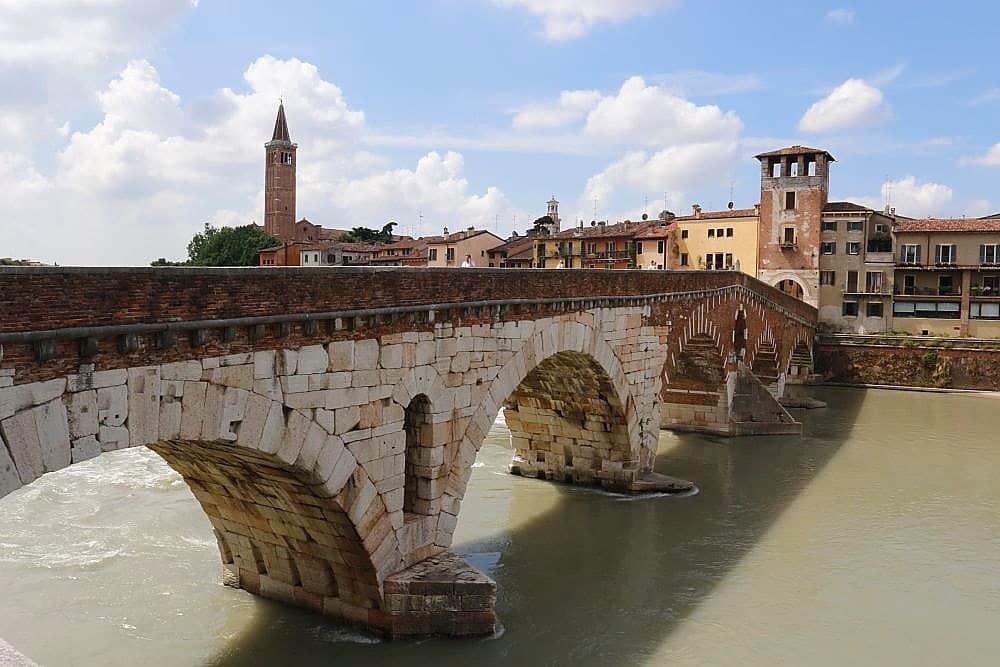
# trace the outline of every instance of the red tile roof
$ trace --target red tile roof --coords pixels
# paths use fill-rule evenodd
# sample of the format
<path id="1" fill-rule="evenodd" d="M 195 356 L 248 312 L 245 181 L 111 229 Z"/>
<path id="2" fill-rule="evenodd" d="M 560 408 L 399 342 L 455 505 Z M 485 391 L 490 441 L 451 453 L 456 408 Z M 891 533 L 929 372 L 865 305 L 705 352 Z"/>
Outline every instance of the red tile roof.
<path id="1" fill-rule="evenodd" d="M 774 157 L 820 153 L 826 155 L 829 161 L 835 161 L 832 155 L 828 152 L 822 149 L 801 146 L 800 144 L 763 153 L 754 156 L 758 159 L 769 157 Z"/>
<path id="2" fill-rule="evenodd" d="M 828 202 L 823 209 L 824 212 L 863 212 L 872 210 L 867 207 L 850 202 Z"/>
<path id="3" fill-rule="evenodd" d="M 677 227 L 676 222 L 672 222 L 665 225 L 660 225 L 650 228 L 635 235 L 635 239 L 667 238 L 673 234 Z"/>
<path id="4" fill-rule="evenodd" d="M 535 237 L 540 241 L 583 238 L 626 237 L 631 237 L 658 223 L 652 222 L 625 222 L 612 225 L 600 224 L 589 226 L 569 228 L 547 237 Z"/>
<path id="5" fill-rule="evenodd" d="M 682 221 L 703 220 L 724 219 L 742 217 L 752 217 L 758 215 L 756 208 L 750 208 L 748 209 L 730 209 L 718 211 L 702 211 L 699 216 L 693 215 L 678 216 L 672 219 Z"/>
<path id="6" fill-rule="evenodd" d="M 970 219 L 966 218 L 954 219 L 907 219 L 903 220 L 897 218 L 893 228 L 896 233 L 933 232 L 968 233 L 995 233 L 1000 232 L 1000 218 Z"/>

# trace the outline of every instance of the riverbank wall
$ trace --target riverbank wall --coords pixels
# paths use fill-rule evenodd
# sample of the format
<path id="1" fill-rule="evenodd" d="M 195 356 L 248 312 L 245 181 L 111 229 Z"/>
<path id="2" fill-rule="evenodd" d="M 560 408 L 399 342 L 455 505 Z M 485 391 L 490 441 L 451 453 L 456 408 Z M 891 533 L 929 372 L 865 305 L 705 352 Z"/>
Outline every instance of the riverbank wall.
<path id="1" fill-rule="evenodd" d="M 815 370 L 824 382 L 845 384 L 995 391 L 1000 391 L 1000 340 L 963 338 L 944 338 L 912 336 L 835 334 L 817 336 L 815 348 Z"/>

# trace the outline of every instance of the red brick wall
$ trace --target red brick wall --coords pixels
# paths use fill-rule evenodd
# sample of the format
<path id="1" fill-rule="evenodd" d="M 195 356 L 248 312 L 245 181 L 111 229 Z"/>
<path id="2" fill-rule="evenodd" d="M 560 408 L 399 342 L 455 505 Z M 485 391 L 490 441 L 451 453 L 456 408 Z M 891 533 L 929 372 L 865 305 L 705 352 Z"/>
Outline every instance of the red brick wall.
<path id="1" fill-rule="evenodd" d="M 86 268 L 0 268 L 0 333 L 48 330 L 76 327 L 205 320 L 255 316 L 299 314 L 384 307 L 519 299 L 648 295 L 746 285 L 812 322 L 817 311 L 738 272 L 675 272 L 580 270 L 337 268 L 286 269 Z M 311 335 L 296 323 L 283 336 L 276 326 L 267 327 L 262 338 L 251 340 L 247 328 L 238 329 L 234 341 L 222 341 L 222 330 L 212 329 L 205 344 L 195 349 L 186 335 L 178 333 L 176 344 L 164 350 L 156 349 L 151 336 L 142 336 L 137 352 L 120 353 L 115 338 L 102 339 L 97 354 L 85 360 L 79 356 L 78 340 L 58 340 L 54 357 L 41 364 L 34 362 L 31 345 L 5 343 L 0 367 L 16 368 L 18 384 L 77 372 L 80 363 L 93 363 L 99 368 L 130 367 L 283 346 L 294 346 L 345 337 L 371 337 L 368 329 L 331 332 L 326 325 Z M 405 317 L 390 323 L 378 323 L 376 334 L 432 327 Z M 671 302 L 674 307 L 654 309 L 652 325 L 696 303 Z M 531 307 L 516 311 L 515 318 L 525 319 L 550 314 L 549 308 Z M 465 313 L 461 321 L 467 324 L 490 318 L 489 313 Z"/>

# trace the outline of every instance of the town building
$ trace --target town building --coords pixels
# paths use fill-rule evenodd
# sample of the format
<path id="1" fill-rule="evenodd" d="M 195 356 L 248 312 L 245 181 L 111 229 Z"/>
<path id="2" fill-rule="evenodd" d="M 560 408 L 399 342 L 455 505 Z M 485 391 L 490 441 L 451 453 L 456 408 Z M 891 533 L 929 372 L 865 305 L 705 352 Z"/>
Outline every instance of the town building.
<path id="1" fill-rule="evenodd" d="M 534 243 L 532 238 L 518 235 L 515 231 L 513 236 L 501 245 L 491 248 L 487 250 L 488 267 L 509 268 L 532 268 L 532 250 Z"/>
<path id="2" fill-rule="evenodd" d="M 426 267 L 427 263 L 429 238 L 414 239 L 410 238 L 400 240 L 387 244 L 378 245 L 370 260 L 371 265 L 386 266 L 399 266 Z"/>
<path id="3" fill-rule="evenodd" d="M 895 241 L 894 279 L 891 330 L 919 335 L 1000 338 L 1000 217 L 991 216 L 979 219 L 897 219 L 893 228 Z"/>
<path id="4" fill-rule="evenodd" d="M 341 242 L 334 242 L 322 244 L 312 244 L 300 248 L 300 266 L 353 266 L 370 264 L 372 256 L 380 246 L 376 244 Z"/>
<path id="5" fill-rule="evenodd" d="M 582 225 L 561 231 L 549 237 L 533 237 L 534 264 L 536 268 L 581 268 L 626 269 L 636 268 L 635 235 L 652 225 L 646 222 L 640 223 L 628 221 L 615 224 L 593 221 L 590 226 Z"/>
<path id="6" fill-rule="evenodd" d="M 445 227 L 443 236 L 428 238 L 428 254 L 427 267 L 460 267 L 467 256 L 471 257 L 474 266 L 481 267 L 488 265 L 487 250 L 504 244 L 504 240 L 487 230 L 477 230 L 470 226 L 467 230 L 451 233 Z"/>

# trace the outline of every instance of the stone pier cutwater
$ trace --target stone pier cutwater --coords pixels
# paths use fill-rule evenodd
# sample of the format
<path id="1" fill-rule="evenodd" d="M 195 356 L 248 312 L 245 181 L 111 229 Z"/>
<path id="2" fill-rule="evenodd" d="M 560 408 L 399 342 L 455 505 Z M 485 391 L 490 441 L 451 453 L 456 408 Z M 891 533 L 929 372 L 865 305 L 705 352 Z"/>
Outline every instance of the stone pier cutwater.
<path id="1" fill-rule="evenodd" d="M 36 272 L 0 270 L 5 312 L 30 311 L 0 327 L 0 497 L 48 473 L 109 451 L 148 445 L 183 477 L 213 525 L 222 561 L 224 583 L 395 636 L 418 634 L 474 635 L 494 632 L 496 584 L 449 551 L 471 471 L 485 437 L 503 408 L 514 452 L 510 471 L 542 479 L 604 487 L 626 493 L 687 490 L 692 484 L 652 471 L 660 426 L 703 428 L 693 408 L 688 423 L 681 416 L 686 405 L 724 405 L 739 419 L 766 420 L 770 411 L 747 406 L 748 397 L 772 396 L 762 383 L 753 391 L 734 391 L 732 371 L 749 368 L 759 350 L 782 376 L 795 349 L 796 364 L 804 359 L 800 341 L 810 340 L 816 311 L 738 273 L 647 275 L 637 272 L 458 271 L 150 271 L 91 270 L 60 269 Z M 33 290 L 57 295 L 60 303 L 30 297 Z M 362 289 L 370 306 L 358 307 Z"/>

